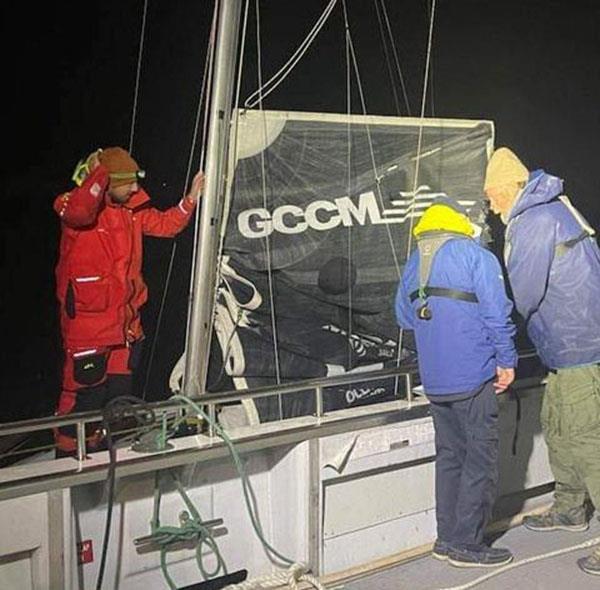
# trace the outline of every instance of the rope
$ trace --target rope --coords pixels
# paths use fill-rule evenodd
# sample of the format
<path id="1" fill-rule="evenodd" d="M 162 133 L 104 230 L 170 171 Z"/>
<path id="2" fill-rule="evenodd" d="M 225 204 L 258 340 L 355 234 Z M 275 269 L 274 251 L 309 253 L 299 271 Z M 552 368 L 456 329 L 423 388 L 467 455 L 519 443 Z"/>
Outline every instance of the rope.
<path id="1" fill-rule="evenodd" d="M 102 410 L 103 424 L 109 456 L 109 465 L 106 484 L 107 500 L 107 509 L 104 534 L 100 562 L 96 584 L 96 590 L 100 590 L 102 586 L 108 550 L 112 520 L 112 514 L 114 503 L 114 494 L 116 474 L 116 451 L 113 442 L 112 424 L 128 416 L 132 416 L 140 427 L 145 427 L 154 423 L 156 419 L 153 409 L 148 406 L 141 400 L 133 396 L 121 396 L 111 399 Z"/>
<path id="2" fill-rule="evenodd" d="M 504 566 L 463 585 L 446 588 L 440 590 L 467 590 L 474 587 L 491 578 L 521 566 L 557 556 L 579 550 L 591 547 L 600 543 L 600 537 L 596 537 L 580 544 L 536 556 L 511 563 L 511 564 Z"/>
<path id="3" fill-rule="evenodd" d="M 305 566 L 302 564 L 294 563 L 287 571 L 274 573 L 236 584 L 226 586 L 224 590 L 258 590 L 272 588 L 279 588 L 286 586 L 293 590 L 299 590 L 299 583 L 304 582 L 309 584 L 314 588 L 318 590 L 325 590 L 325 587 L 321 584 L 317 578 L 309 574 Z"/>
<path id="4" fill-rule="evenodd" d="M 268 285 L 270 302 L 270 312 L 271 326 L 273 337 L 273 344 L 276 378 L 276 383 L 280 385 L 281 381 L 279 358 L 277 328 L 275 314 L 275 308 L 270 241 L 270 236 L 266 235 L 264 241 L 266 252 Z M 256 20 L 257 55 L 258 97 L 258 103 L 259 109 L 263 114 L 263 129 L 265 136 L 265 143 L 267 138 L 266 127 L 266 120 L 262 105 L 262 87 L 261 41 L 260 28 L 260 17 L 259 0 L 255 1 Z M 263 207 L 268 210 L 266 183 L 266 177 L 265 154 L 263 149 L 261 152 L 261 174 L 263 203 Z M 282 397 L 280 393 L 278 399 L 280 419 L 283 419 Z"/>
<path id="5" fill-rule="evenodd" d="M 136 120 L 138 98 L 139 92 L 139 86 L 141 74 L 141 68 L 146 26 L 146 21 L 148 5 L 148 0 L 144 0 L 144 4 L 140 40 L 136 76 L 136 80 L 134 92 L 134 98 L 132 111 L 132 115 L 129 144 L 129 152 L 131 153 L 133 149 L 134 136 L 134 132 Z"/>
<path id="6" fill-rule="evenodd" d="M 241 482 L 244 498 L 252 526 L 266 553 L 268 558 L 274 562 L 277 560 L 287 565 L 293 565 L 294 562 L 277 551 L 265 538 L 257 507 L 255 494 L 245 470 L 241 459 L 233 443 L 218 422 L 212 420 L 198 405 L 188 398 L 178 395 L 170 397 L 171 400 L 182 402 L 192 409 L 212 426 L 217 434 L 225 443 L 228 448 Z"/>
<path id="7" fill-rule="evenodd" d="M 231 344 L 234 337 L 235 336 L 240 323 L 243 317 L 243 310 L 240 306 L 238 310 L 232 331 L 229 335 L 225 345 L 222 349 L 222 364 L 219 373 L 215 379 L 214 377 L 213 383 L 209 384 L 207 383 L 206 389 L 209 391 L 218 385 L 226 372 L 227 361 L 230 351 Z"/>
<path id="8" fill-rule="evenodd" d="M 259 80 L 259 88 L 248 97 L 243 105 L 247 108 L 252 108 L 262 102 L 262 100 L 272 93 L 287 77 L 305 54 L 310 46 L 321 30 L 332 12 L 337 0 L 331 0 L 311 30 L 292 55 L 288 60 L 264 85 Z"/>
<path id="9" fill-rule="evenodd" d="M 177 476 L 170 471 L 168 472 L 188 510 L 180 514 L 180 527 L 161 525 L 159 516 L 162 493 L 160 487 L 160 471 L 155 473 L 155 482 L 153 516 L 151 524 L 151 542 L 159 544 L 161 554 L 160 558 L 162 572 L 171 590 L 176 590 L 180 587 L 175 584 L 168 572 L 166 561 L 166 554 L 171 545 L 179 543 L 196 542 L 196 558 L 198 566 L 204 580 L 215 578 L 222 570 L 222 575 L 227 575 L 227 568 L 216 542 L 211 532 L 203 523 L 199 512 L 191 501 Z M 214 571 L 208 571 L 205 566 L 202 551 L 204 544 L 215 555 L 216 565 Z"/>
<path id="10" fill-rule="evenodd" d="M 412 195 L 412 199 L 408 208 L 409 224 L 408 241 L 406 255 L 406 261 L 409 258 L 412 247 L 412 236 L 414 221 L 413 213 L 416 200 L 416 192 L 418 184 L 418 178 L 420 166 L 420 157 L 422 148 L 423 126 L 424 121 L 428 82 L 433 36 L 434 21 L 436 5 L 436 0 L 432 0 L 430 15 L 430 20 L 427 46 L 427 50 L 421 105 L 420 119 L 415 166 L 415 171 Z M 398 348 L 397 353 L 396 366 L 399 367 L 401 358 L 402 344 L 404 334 L 404 330 L 400 328 L 398 334 Z M 399 378 L 395 377 L 395 396 L 398 392 Z"/>

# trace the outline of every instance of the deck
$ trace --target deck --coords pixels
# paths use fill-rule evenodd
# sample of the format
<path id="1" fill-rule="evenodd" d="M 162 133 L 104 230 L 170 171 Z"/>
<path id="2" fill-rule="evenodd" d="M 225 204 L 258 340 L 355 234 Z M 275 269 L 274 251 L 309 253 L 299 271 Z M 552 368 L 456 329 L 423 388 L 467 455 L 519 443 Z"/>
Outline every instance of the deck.
<path id="1" fill-rule="evenodd" d="M 595 516 L 590 523 L 590 528 L 584 534 L 559 531 L 536 533 L 519 526 L 504 532 L 494 544 L 512 549 L 516 559 L 508 568 L 479 568 L 461 569 L 427 556 L 403 564 L 343 585 L 344 590 L 466 590 L 471 587 L 480 590 L 600 590 L 600 577 L 583 573 L 576 564 L 577 559 L 590 553 L 590 548 L 583 549 L 528 563 L 519 564 L 527 559 L 568 548 L 600 537 L 600 523 Z M 475 585 L 474 580 L 498 571 L 494 576 Z"/>

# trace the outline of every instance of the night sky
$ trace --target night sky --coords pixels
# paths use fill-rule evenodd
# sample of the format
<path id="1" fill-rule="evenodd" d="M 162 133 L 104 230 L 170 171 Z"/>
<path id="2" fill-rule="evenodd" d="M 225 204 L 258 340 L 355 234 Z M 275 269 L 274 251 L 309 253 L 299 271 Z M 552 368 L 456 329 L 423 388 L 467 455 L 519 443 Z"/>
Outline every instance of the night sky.
<path id="1" fill-rule="evenodd" d="M 117 145 L 128 147 L 144 1 L 139 0 L 92 2 L 50 2 L 33 5 L 9 0 L 2 3 L 4 138 L 3 177 L 1 326 L 4 337 L 1 362 L 5 421 L 52 413 L 58 395 L 61 357 L 53 274 L 59 241 L 59 224 L 51 206 L 55 196 L 71 187 L 70 175 L 77 161 L 96 148 Z M 600 228 L 600 3 L 596 0 L 506 0 L 438 0 L 427 116 L 490 119 L 496 123 L 496 144 L 512 147 L 530 169 L 542 167 L 566 180 L 566 192 L 596 228 Z M 147 172 L 145 186 L 159 208 L 174 204 L 183 193 L 213 7 L 211 0 L 149 0 L 132 154 Z M 281 87 L 264 102 L 265 109 L 346 112 L 346 72 L 343 24 L 340 4 L 302 62 Z M 399 110 L 392 89 L 373 0 L 346 0 L 369 114 L 385 115 L 408 114 L 394 70 Z M 269 77 L 296 48 L 326 5 L 325 0 L 261 0 L 261 45 L 263 80 Z M 168 372 L 182 350 L 192 235 L 189 227 L 177 240 L 175 264 L 150 379 L 149 398 L 157 399 L 167 390 Z M 417 115 L 420 107 L 430 2 L 426 0 L 385 0 L 407 88 L 411 114 Z M 146 239 L 144 268 L 151 295 L 143 314 L 148 340 L 152 340 L 173 241 Z M 255 17 L 250 18 L 241 97 L 245 98 L 257 87 Z M 356 90 L 353 95 L 354 112 L 360 112 Z M 192 153 L 197 164 L 200 145 Z"/>

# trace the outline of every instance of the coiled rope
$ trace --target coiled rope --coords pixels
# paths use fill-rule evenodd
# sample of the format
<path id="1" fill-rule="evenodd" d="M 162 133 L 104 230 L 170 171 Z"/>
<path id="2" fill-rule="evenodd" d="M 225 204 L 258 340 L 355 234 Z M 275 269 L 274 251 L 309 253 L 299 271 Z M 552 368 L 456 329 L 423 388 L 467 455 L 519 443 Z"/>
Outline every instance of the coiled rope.
<path id="1" fill-rule="evenodd" d="M 463 585 L 456 586 L 440 589 L 441 590 L 467 590 L 474 587 L 491 578 L 521 566 L 554 557 L 575 551 L 591 547 L 600 544 L 600 537 L 596 537 L 580 544 L 521 560 L 502 567 Z"/>
<path id="2" fill-rule="evenodd" d="M 230 590 L 251 590 L 263 588 L 274 588 L 286 584 L 293 590 L 298 589 L 300 581 L 308 583 L 318 590 L 325 590 L 316 577 L 312 576 L 305 565 L 293 561 L 276 550 L 265 538 L 256 502 L 256 498 L 241 458 L 233 442 L 217 421 L 213 420 L 201 407 L 187 397 L 176 395 L 169 399 L 184 403 L 205 420 L 213 427 L 215 432 L 225 443 L 229 451 L 242 484 L 244 499 L 253 528 L 269 559 L 276 565 L 284 564 L 288 566 L 287 571 L 277 572 L 236 585 L 226 586 Z"/>
<path id="3" fill-rule="evenodd" d="M 160 505 L 162 494 L 160 486 L 160 472 L 155 473 L 154 505 L 150 539 L 160 547 L 160 560 L 162 573 L 171 590 L 176 590 L 180 587 L 175 583 L 168 572 L 166 560 L 167 551 L 171 545 L 180 543 L 191 542 L 196 542 L 196 559 L 198 567 L 205 581 L 215 577 L 220 573 L 224 575 L 228 574 L 226 565 L 210 529 L 203 524 L 200 514 L 189 498 L 179 479 L 173 472 L 169 471 L 169 474 L 188 510 L 180 513 L 180 527 L 160 524 Z M 203 546 L 211 550 L 216 559 L 216 566 L 212 572 L 206 569 L 202 552 Z"/>
<path id="4" fill-rule="evenodd" d="M 317 578 L 310 574 L 305 566 L 301 564 L 295 563 L 287 571 L 274 573 L 236 584 L 226 586 L 224 590 L 259 590 L 273 588 L 280 588 L 287 585 L 292 590 L 299 590 L 301 582 L 309 584 L 314 588 L 318 590 L 325 590 L 325 587 L 319 582 Z"/>

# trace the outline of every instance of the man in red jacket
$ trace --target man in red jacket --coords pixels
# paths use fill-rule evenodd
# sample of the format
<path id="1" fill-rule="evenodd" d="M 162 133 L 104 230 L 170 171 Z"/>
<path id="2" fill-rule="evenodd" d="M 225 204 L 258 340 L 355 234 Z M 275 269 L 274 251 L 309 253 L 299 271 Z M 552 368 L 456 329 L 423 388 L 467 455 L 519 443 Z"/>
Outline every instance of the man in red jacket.
<path id="1" fill-rule="evenodd" d="M 86 162 L 84 173 L 75 179 L 79 186 L 55 198 L 54 209 L 61 219 L 61 237 L 59 261 L 56 270 L 57 294 L 60 305 L 61 330 L 65 355 L 62 388 L 56 414 L 61 415 L 84 411 L 100 410 L 114 397 L 131 394 L 132 374 L 139 360 L 143 335 L 139 311 L 147 299 L 147 289 L 142 276 L 142 236 L 173 237 L 185 228 L 191 217 L 204 184 L 204 176 L 200 171 L 193 180 L 190 192 L 175 206 L 163 212 L 151 207 L 149 195 L 138 185 L 144 174 L 129 153 L 120 147 L 112 147 L 93 153 Z M 57 429 L 55 437 L 59 454 L 72 454 L 76 449 L 73 427 Z M 102 443 L 103 436 L 99 428 L 92 428 L 86 433 L 89 450 L 97 449 Z"/>

